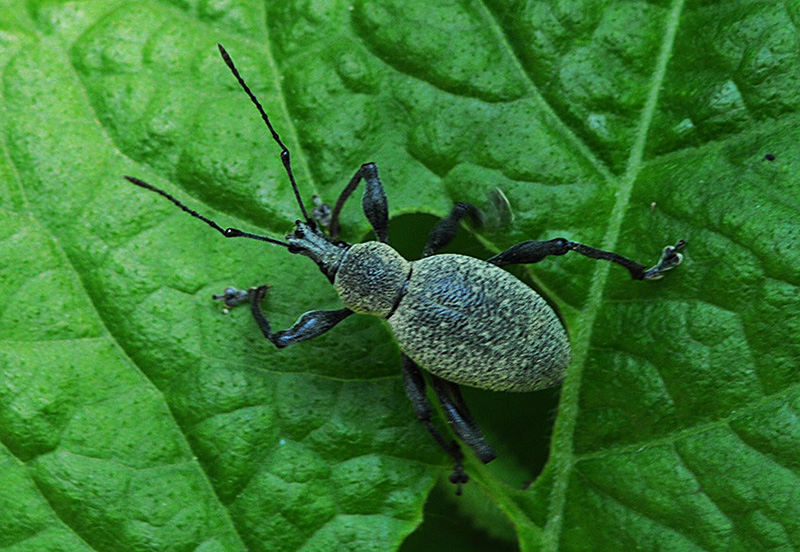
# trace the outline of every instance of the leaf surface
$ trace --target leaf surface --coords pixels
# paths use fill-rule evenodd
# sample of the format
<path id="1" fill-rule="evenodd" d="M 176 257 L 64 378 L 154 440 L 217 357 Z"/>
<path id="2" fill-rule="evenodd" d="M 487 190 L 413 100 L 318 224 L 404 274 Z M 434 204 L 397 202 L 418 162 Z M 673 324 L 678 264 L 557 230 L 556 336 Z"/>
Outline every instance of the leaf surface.
<path id="1" fill-rule="evenodd" d="M 225 314 L 210 296 L 228 286 L 272 285 L 264 305 L 275 327 L 286 328 L 306 310 L 339 308 L 335 291 L 310 263 L 264 243 L 224 239 L 165 201 L 121 180 L 128 173 L 164 188 L 222 224 L 281 237 L 299 215 L 274 143 L 218 55 L 215 44 L 223 42 L 287 143 L 306 202 L 315 193 L 331 204 L 361 162 L 378 162 L 393 216 L 392 238 L 408 256 L 418 255 L 434 219 L 407 214 L 445 215 L 454 201 L 471 201 L 489 213 L 498 188 L 508 199 L 513 219 L 491 221 L 475 235 L 481 254 L 493 254 L 523 240 L 562 236 L 648 262 L 681 237 L 689 241 L 684 264 L 659 282 L 631 282 L 622 269 L 570 254 L 518 272 L 551 300 L 570 331 L 574 359 L 555 412 L 553 391 L 511 396 L 469 391 L 467 398 L 502 456 L 488 467 L 468 459 L 471 482 L 442 515 L 464 514 L 484 537 L 448 539 L 448 523 L 425 522 L 404 548 L 486 549 L 486 542 L 529 550 L 751 550 L 800 548 L 800 404 L 798 170 L 799 2 L 576 1 L 456 3 L 370 2 L 128 2 L 12 0 L 0 8 L 1 95 L 0 192 L 0 453 L 0 550 L 384 550 L 397 548 L 420 525 L 428 493 L 449 464 L 417 423 L 401 386 L 398 349 L 384 322 L 353 316 L 319 339 L 277 352 L 263 339 L 245 307 Z M 357 200 L 342 214 L 345 240 L 369 239 Z M 548 437 L 533 424 L 555 418 L 550 453 L 546 456 Z"/>

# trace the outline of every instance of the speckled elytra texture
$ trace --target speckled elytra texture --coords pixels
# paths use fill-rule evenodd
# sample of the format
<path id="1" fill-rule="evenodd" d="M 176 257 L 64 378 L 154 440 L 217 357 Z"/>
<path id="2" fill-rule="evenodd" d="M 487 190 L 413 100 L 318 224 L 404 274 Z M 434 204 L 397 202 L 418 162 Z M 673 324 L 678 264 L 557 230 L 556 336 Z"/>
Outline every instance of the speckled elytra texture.
<path id="1" fill-rule="evenodd" d="M 345 306 L 357 313 L 370 314 L 387 317 L 397 303 L 404 284 L 408 278 L 411 264 L 388 245 L 375 241 L 352 245 L 344 255 L 335 277 L 334 286 Z"/>
<path id="2" fill-rule="evenodd" d="M 396 311 L 387 319 L 402 349 L 418 364 L 436 375 L 452 382 L 499 391 L 530 391 L 551 386 L 561 381 L 571 360 L 571 353 L 566 332 L 553 311 L 538 294 L 506 271 L 478 259 L 459 255 L 443 254 L 412 262 L 412 274 L 405 294 Z"/>

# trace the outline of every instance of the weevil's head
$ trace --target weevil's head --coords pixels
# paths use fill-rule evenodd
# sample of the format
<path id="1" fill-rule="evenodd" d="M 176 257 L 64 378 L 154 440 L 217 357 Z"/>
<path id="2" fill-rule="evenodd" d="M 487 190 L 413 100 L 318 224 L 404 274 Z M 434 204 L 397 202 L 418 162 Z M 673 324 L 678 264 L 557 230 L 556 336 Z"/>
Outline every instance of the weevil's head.
<path id="1" fill-rule="evenodd" d="M 332 284 L 345 253 L 351 246 L 346 242 L 332 238 L 319 229 L 317 225 L 313 220 L 307 221 L 296 220 L 294 233 L 285 236 L 289 253 L 304 255 L 312 259 Z"/>

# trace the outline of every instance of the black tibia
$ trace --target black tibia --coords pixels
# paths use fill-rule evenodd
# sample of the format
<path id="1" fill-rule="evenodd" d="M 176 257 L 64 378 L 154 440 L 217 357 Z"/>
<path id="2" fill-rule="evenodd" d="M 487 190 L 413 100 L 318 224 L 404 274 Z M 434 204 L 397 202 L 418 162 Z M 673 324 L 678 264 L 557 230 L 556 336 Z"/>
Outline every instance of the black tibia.
<path id="1" fill-rule="evenodd" d="M 422 259 L 436 253 L 450 242 L 456 235 L 461 221 L 465 216 L 469 216 L 477 226 L 482 224 L 483 218 L 482 213 L 474 205 L 464 202 L 459 202 L 454 205 L 449 215 L 438 222 L 429 235 L 428 240 L 422 255 Z"/>
<path id="2" fill-rule="evenodd" d="M 546 241 L 527 241 L 516 245 L 494 256 L 486 261 L 499 266 L 504 266 L 512 264 L 527 264 L 536 263 L 549 256 L 564 255 L 570 251 L 574 251 L 590 258 L 609 261 L 621 265 L 629 271 L 633 279 L 639 280 L 646 279 L 656 279 L 662 277 L 663 273 L 677 266 L 682 260 L 682 255 L 676 252 L 687 244 L 682 239 L 673 246 L 665 247 L 661 257 L 657 264 L 649 269 L 644 265 L 616 253 L 610 252 L 560 238 Z"/>
<path id="3" fill-rule="evenodd" d="M 458 385 L 431 374 L 433 388 L 448 420 L 452 429 L 461 440 L 471 448 L 479 459 L 484 463 L 488 463 L 496 458 L 497 454 L 487 442 L 485 437 L 472 416 L 464 400 Z"/>
<path id="4" fill-rule="evenodd" d="M 251 311 L 254 318 L 264 336 L 278 348 L 283 348 L 293 344 L 315 338 L 327 332 L 344 319 L 354 312 L 346 308 L 332 311 L 318 310 L 304 313 L 290 329 L 273 332 L 269 323 L 260 306 L 260 302 L 264 297 L 269 286 L 261 286 L 257 288 L 252 288 L 246 293 L 250 301 Z"/>
<path id="5" fill-rule="evenodd" d="M 355 190 L 362 179 L 365 181 L 365 189 L 362 201 L 363 212 L 370 223 L 379 241 L 383 243 L 388 243 L 388 203 L 383 185 L 378 175 L 378 166 L 374 163 L 366 163 L 359 168 L 340 195 L 333 209 L 329 230 L 332 237 L 337 238 L 340 230 L 339 215 L 346 201 Z"/>
<path id="6" fill-rule="evenodd" d="M 469 478 L 464 469 L 463 464 L 464 454 L 456 441 L 448 441 L 433 423 L 432 418 L 432 408 L 426 393 L 426 383 L 421 370 L 407 355 L 403 354 L 402 359 L 403 379 L 405 390 L 412 404 L 417 419 L 423 424 L 434 439 L 444 451 L 452 457 L 455 462 L 449 480 L 457 486 L 456 494 L 461 495 L 461 485 L 468 482 Z"/>

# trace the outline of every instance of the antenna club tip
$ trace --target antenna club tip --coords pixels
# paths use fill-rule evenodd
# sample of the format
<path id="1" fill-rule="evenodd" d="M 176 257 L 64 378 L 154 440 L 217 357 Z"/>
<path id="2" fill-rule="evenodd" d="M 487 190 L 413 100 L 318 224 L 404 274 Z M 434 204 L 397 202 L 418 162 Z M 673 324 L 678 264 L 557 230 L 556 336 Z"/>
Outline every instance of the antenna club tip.
<path id="1" fill-rule="evenodd" d="M 140 179 L 132 176 L 127 175 L 123 175 L 123 178 L 136 185 L 142 187 L 149 187 L 149 185 Z"/>
<path id="2" fill-rule="evenodd" d="M 224 47 L 219 43 L 217 43 L 218 49 L 222 57 L 225 62 L 229 67 L 232 65 L 232 61 L 228 53 Z"/>

